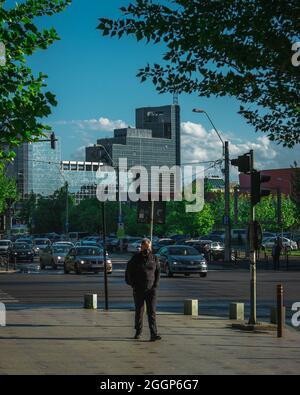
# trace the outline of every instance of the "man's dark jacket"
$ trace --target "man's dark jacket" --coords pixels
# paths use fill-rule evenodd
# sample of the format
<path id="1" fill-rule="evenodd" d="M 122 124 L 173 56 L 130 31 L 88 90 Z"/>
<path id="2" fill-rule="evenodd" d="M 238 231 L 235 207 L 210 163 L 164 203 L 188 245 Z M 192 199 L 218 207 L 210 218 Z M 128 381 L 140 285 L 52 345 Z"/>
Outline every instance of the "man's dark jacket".
<path id="1" fill-rule="evenodd" d="M 160 274 L 160 267 L 158 258 L 154 254 L 150 253 L 145 256 L 141 251 L 132 257 L 128 263 L 125 274 L 125 279 L 127 284 L 131 286 L 135 290 L 144 291 L 157 288 L 159 282 Z"/>

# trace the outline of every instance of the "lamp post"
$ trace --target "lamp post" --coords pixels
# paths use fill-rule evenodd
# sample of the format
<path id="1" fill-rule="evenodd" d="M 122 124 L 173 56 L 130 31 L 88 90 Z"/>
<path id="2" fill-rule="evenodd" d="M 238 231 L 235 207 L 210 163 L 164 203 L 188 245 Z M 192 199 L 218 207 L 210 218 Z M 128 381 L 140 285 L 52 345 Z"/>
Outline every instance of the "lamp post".
<path id="1" fill-rule="evenodd" d="M 231 232 L 230 209 L 230 179 L 229 146 L 229 142 L 223 140 L 219 132 L 215 126 L 212 120 L 206 111 L 202 109 L 193 109 L 193 113 L 201 113 L 205 114 L 211 124 L 222 144 L 223 150 L 223 154 L 225 162 L 225 170 L 224 174 L 225 180 L 225 187 L 224 196 L 225 204 L 224 211 L 225 241 L 225 261 L 231 261 Z"/>

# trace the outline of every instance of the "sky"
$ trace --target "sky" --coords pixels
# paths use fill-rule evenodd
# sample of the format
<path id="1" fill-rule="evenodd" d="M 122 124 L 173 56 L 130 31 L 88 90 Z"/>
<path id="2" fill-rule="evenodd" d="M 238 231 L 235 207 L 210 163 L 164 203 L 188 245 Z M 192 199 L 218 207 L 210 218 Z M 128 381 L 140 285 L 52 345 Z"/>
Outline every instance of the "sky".
<path id="1" fill-rule="evenodd" d="M 63 160 L 84 160 L 84 147 L 96 143 L 97 139 L 112 135 L 113 129 L 135 125 L 135 108 L 139 107 L 172 104 L 172 94 L 159 95 L 151 83 L 141 83 L 136 76 L 138 69 L 149 63 L 160 62 L 165 49 L 160 45 L 147 45 L 143 42 L 138 43 L 132 38 L 113 39 L 102 36 L 96 28 L 100 17 L 119 17 L 119 7 L 129 4 L 129 0 L 73 0 L 72 5 L 61 14 L 36 20 L 40 27 L 55 27 L 61 39 L 45 51 L 40 51 L 28 59 L 28 63 L 36 73 L 42 71 L 48 75 L 48 89 L 57 95 L 58 104 L 47 121 L 61 139 Z M 300 145 L 291 150 L 270 142 L 264 133 L 254 133 L 254 128 L 250 125 L 238 114 L 239 104 L 234 98 L 203 98 L 194 95 L 180 95 L 179 100 L 181 108 L 182 132 L 182 162 L 218 160 L 222 157 L 221 143 L 204 115 L 191 113 L 194 107 L 204 108 L 210 115 L 225 140 L 229 140 L 231 159 L 250 150 L 255 149 L 256 167 L 262 169 L 289 167 L 295 160 L 300 162 Z M 208 174 L 213 174 L 216 169 L 210 169 Z"/>

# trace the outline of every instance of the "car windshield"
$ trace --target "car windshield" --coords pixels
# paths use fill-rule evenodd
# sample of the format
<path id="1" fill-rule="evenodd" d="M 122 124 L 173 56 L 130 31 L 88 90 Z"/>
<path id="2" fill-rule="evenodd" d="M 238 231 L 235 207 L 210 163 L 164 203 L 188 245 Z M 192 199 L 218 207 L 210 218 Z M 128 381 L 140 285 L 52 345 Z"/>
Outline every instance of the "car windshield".
<path id="1" fill-rule="evenodd" d="M 67 245 L 68 246 L 63 246 L 63 245 L 61 246 L 54 246 L 53 249 L 53 253 L 68 253 L 71 247 Z"/>
<path id="2" fill-rule="evenodd" d="M 25 243 L 18 243 L 20 244 L 15 244 L 14 247 L 16 250 L 24 250 L 29 249 L 29 245 Z"/>
<path id="3" fill-rule="evenodd" d="M 80 256 L 98 256 L 103 254 L 103 250 L 102 250 L 98 248 L 86 247 L 82 247 L 77 249 L 77 255 Z"/>
<path id="4" fill-rule="evenodd" d="M 190 256 L 199 255 L 199 253 L 195 248 L 189 247 L 185 247 L 175 248 L 175 247 L 169 249 L 169 253 L 170 255 L 183 256 Z"/>
<path id="5" fill-rule="evenodd" d="M 0 241 L 0 246 L 5 246 L 9 245 L 9 241 Z"/>

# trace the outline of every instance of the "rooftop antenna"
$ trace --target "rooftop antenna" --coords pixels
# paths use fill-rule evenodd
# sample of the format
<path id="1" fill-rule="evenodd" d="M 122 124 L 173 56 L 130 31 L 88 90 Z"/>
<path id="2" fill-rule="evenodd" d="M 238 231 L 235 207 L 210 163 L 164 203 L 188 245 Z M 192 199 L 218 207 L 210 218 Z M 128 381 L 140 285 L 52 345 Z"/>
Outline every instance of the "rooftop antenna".
<path id="1" fill-rule="evenodd" d="M 175 105 L 179 105 L 179 96 L 178 92 L 174 92 L 173 95 L 173 104 Z"/>

